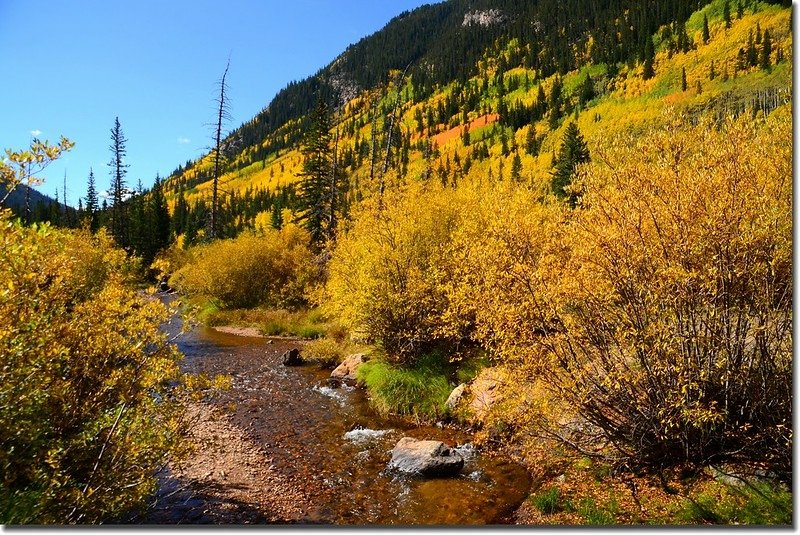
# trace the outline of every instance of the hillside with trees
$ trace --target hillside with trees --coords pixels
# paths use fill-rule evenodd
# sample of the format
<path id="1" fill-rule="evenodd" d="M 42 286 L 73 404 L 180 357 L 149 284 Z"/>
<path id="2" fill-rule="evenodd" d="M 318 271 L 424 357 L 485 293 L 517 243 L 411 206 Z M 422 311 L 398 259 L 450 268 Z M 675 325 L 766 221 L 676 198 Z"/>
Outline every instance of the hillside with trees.
<path id="1" fill-rule="evenodd" d="M 786 0 L 538 0 L 450 0 L 397 15 L 381 30 L 357 42 L 312 77 L 288 84 L 256 117 L 224 133 L 227 68 L 220 80 L 213 150 L 186 163 L 148 190 L 126 184 L 124 132 L 118 118 L 110 131 L 113 185 L 102 207 L 90 172 L 86 202 L 56 230 L 2 217 L 8 244 L 27 253 L 0 255 L 10 293 L 29 286 L 19 310 L 54 318 L 64 311 L 62 349 L 41 365 L 50 370 L 36 390 L 63 384 L 57 394 L 72 404 L 83 385 L 76 369 L 59 376 L 64 357 L 93 335 L 92 315 L 110 295 L 128 299 L 123 282 L 133 277 L 169 282 L 196 318 L 210 326 L 304 339 L 302 359 L 335 368 L 353 354 L 369 356 L 353 374 L 376 414 L 469 431 L 480 448 L 510 452 L 535 482 L 513 519 L 523 524 L 791 524 L 793 467 L 792 10 Z M 161 317 L 145 304 L 119 309 L 127 329 L 140 329 L 143 345 L 127 348 L 117 366 L 132 366 L 149 355 L 154 359 L 124 397 L 121 384 L 93 369 L 86 379 L 103 383 L 113 406 L 136 407 L 118 462 L 139 478 L 131 463 L 151 464 L 169 450 L 180 427 L 173 404 L 162 414 L 146 393 L 166 388 L 153 374 L 197 388 L 175 368 L 177 357 L 147 325 Z M 31 511 L 61 499 L 83 504 L 86 492 L 54 483 L 70 456 L 84 470 L 92 459 L 78 454 L 87 434 L 64 422 L 63 454 L 43 447 L 48 431 L 35 427 L 38 448 L 16 458 L 17 438 L 4 437 L 6 466 L 55 458 L 43 472 L 20 467 L 4 488 L 46 488 L 45 496 L 19 491 Z M 43 279 L 92 243 L 105 253 L 86 257 L 65 271 L 72 293 L 59 292 Z M 21 184 L 29 161 L 2 168 L 9 187 Z M 6 325 L 12 345 L 52 343 Z M 115 416 L 108 408 L 81 407 L 96 428 Z M 18 418 L 47 415 L 52 403 L 31 403 Z M 70 147 L 65 139 L 58 148 L 31 146 L 51 160 Z M 132 491 L 110 507 L 117 513 L 143 496 Z M 13 376 L 0 375 L 10 385 L 41 363 L 28 362 Z M 40 274 L 31 267 L 50 251 L 57 260 Z M 18 312 L 7 291 L 0 298 L 9 318 Z M 60 297 L 42 311 L 33 302 L 52 293 Z M 72 316 L 88 323 L 86 334 L 69 329 Z M 143 422 L 152 413 L 165 424 L 158 432 Z M 3 491 L 0 512 L 18 495 Z M 102 462 L 97 477 L 110 479 Z"/>

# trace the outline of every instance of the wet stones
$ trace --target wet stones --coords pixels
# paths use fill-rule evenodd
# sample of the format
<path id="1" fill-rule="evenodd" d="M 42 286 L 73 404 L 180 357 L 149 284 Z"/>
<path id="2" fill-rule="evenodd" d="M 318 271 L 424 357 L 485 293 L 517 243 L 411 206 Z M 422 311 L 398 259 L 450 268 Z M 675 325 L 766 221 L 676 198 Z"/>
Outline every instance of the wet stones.
<path id="1" fill-rule="evenodd" d="M 454 411 L 456 407 L 460 401 L 464 396 L 466 389 L 467 385 L 463 383 L 454 388 L 448 397 L 445 403 L 445 408 L 450 412 Z"/>
<path id="2" fill-rule="evenodd" d="M 440 441 L 430 440 L 418 440 L 411 437 L 403 437 L 392 451 L 392 458 L 388 465 L 389 469 L 409 474 L 413 474 L 428 477 L 444 477 L 457 474 L 463 468 L 464 460 L 460 454 Z"/>
<path id="3" fill-rule="evenodd" d="M 329 379 L 329 384 L 337 386 L 342 383 L 352 384 L 356 384 L 356 373 L 358 368 L 369 359 L 365 353 L 359 353 L 350 355 L 338 366 L 333 370 Z"/>
<path id="4" fill-rule="evenodd" d="M 288 350 L 282 354 L 281 358 L 284 366 L 298 366 L 303 364 L 303 361 L 300 355 L 300 351 L 296 348 L 291 348 L 293 349 Z"/>

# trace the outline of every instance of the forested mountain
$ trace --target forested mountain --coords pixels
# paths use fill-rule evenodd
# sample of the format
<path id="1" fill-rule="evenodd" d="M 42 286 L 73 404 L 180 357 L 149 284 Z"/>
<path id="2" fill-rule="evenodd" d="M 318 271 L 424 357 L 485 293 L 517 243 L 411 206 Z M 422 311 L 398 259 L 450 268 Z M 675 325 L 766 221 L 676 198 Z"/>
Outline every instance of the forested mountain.
<path id="1" fill-rule="evenodd" d="M 73 220 L 77 221 L 77 213 L 74 208 L 67 206 L 57 200 L 38 192 L 35 188 L 31 188 L 21 183 L 17 188 L 12 191 L 5 203 L 7 207 L 11 209 L 14 214 L 18 215 L 24 219 L 25 215 L 26 196 L 28 197 L 27 201 L 30 211 L 30 217 L 32 221 L 49 221 L 57 224 L 69 220 Z M 3 184 L 0 184 L 0 199 L 5 196 L 5 188 Z"/>
<path id="2" fill-rule="evenodd" d="M 347 48 L 336 60 L 305 80 L 288 84 L 259 115 L 229 133 L 223 165 L 224 190 L 219 207 L 225 237 L 254 226 L 257 213 L 279 225 L 284 209 L 297 210 L 294 189 L 305 159 L 300 149 L 311 126 L 311 111 L 320 100 L 326 103 L 331 114 L 331 144 L 335 136 L 337 164 L 344 176 L 342 210 L 382 186 L 374 184 L 391 170 L 394 181 L 435 177 L 444 183 L 454 183 L 469 175 L 548 181 L 568 117 L 572 114 L 590 146 L 610 134 L 656 121 L 666 107 L 676 107 L 693 114 L 724 116 L 759 107 L 767 111 L 786 101 L 790 92 L 791 31 L 786 1 L 724 0 L 620 0 L 519 2 L 502 0 L 453 0 L 419 8 L 395 17 L 383 29 Z M 193 240 L 208 222 L 213 166 L 207 157 L 179 166 L 165 182 L 165 190 L 179 217 L 172 225 Z M 762 32 L 769 33 L 769 44 L 762 44 Z M 257 207 L 244 199 L 261 198 Z"/>
<path id="3" fill-rule="evenodd" d="M 317 98 L 322 98 L 339 107 L 363 91 L 386 84 L 390 71 L 408 69 L 407 74 L 412 81 L 414 99 L 419 102 L 432 95 L 436 89 L 456 80 L 463 82 L 478 74 L 478 61 L 493 47 L 517 39 L 521 46 L 498 68 L 523 67 L 537 71 L 539 77 L 545 78 L 557 72 L 563 75 L 587 62 L 612 64 L 641 60 L 645 58 L 648 38 L 661 26 L 673 22 L 683 23 L 692 12 L 707 4 L 708 0 L 565 0 L 544 0 L 525 2 L 510 0 L 451 0 L 440 4 L 428 5 L 398 15 L 381 30 L 349 47 L 334 61 L 307 79 L 287 85 L 261 113 L 231 133 L 242 141 L 242 150 L 250 149 L 247 158 L 236 160 L 239 167 L 261 160 L 268 154 L 297 142 L 300 135 L 297 129 L 284 130 L 282 136 L 269 137 L 288 123 L 306 116 L 313 108 Z"/>

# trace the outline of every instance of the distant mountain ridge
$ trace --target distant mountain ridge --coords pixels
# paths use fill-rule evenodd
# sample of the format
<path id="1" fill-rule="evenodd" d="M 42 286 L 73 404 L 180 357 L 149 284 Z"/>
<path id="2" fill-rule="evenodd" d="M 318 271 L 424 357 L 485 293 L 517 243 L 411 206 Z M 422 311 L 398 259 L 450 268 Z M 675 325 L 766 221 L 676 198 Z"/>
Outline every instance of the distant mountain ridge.
<path id="1" fill-rule="evenodd" d="M 414 83 L 414 100 L 423 100 L 438 88 L 454 80 L 463 81 L 476 73 L 478 61 L 492 48 L 499 49 L 511 39 L 518 39 L 527 50 L 522 57 L 511 58 L 511 63 L 537 70 L 543 78 L 557 72 L 564 74 L 580 66 L 586 60 L 574 51 L 585 49 L 590 38 L 594 43 L 594 59 L 612 62 L 635 60 L 644 55 L 646 39 L 665 23 L 676 20 L 686 20 L 691 13 L 706 4 L 710 0 L 542 0 L 527 2 L 512 0 L 451 0 L 403 12 L 389 21 L 384 28 L 350 46 L 332 62 L 304 80 L 291 82 L 257 115 L 231 132 L 230 136 L 240 139 L 239 150 L 248 153 L 248 158 L 239 158 L 236 165 L 242 167 L 264 158 L 267 154 L 296 144 L 301 137 L 302 125 L 286 128 L 288 124 L 301 120 L 311 111 L 317 99 L 322 97 L 336 108 L 359 93 L 386 83 L 390 70 L 402 70 L 409 65 L 408 74 Z M 620 17 L 628 22 L 620 39 Z"/>

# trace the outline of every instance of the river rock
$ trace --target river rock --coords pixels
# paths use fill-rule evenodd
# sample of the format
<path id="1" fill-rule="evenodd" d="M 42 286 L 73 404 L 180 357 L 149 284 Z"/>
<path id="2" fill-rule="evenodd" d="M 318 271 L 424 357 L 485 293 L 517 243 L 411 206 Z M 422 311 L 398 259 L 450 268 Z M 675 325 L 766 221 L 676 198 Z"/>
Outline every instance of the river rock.
<path id="1" fill-rule="evenodd" d="M 485 368 L 470 385 L 471 398 L 469 406 L 475 420 L 481 423 L 485 421 L 492 407 L 502 399 L 502 395 L 500 387 L 503 381 L 502 376 L 499 371 L 493 368 Z"/>
<path id="2" fill-rule="evenodd" d="M 463 398 L 466 388 L 466 384 L 462 383 L 453 389 L 445 403 L 445 408 L 451 412 L 455 409 L 459 402 Z"/>
<path id="3" fill-rule="evenodd" d="M 304 363 L 300 356 L 300 352 L 298 348 L 293 348 L 283 353 L 282 358 L 283 365 L 288 366 L 298 366 Z"/>
<path id="4" fill-rule="evenodd" d="M 392 458 L 388 465 L 389 469 L 411 474 L 421 475 L 427 477 L 438 477 L 455 475 L 463 468 L 464 460 L 460 454 L 440 441 L 430 440 L 418 440 L 411 437 L 403 437 L 397 444 L 392 452 Z"/>
<path id="5" fill-rule="evenodd" d="M 342 382 L 350 384 L 354 384 L 356 381 L 356 372 L 359 367 L 368 360 L 367 354 L 362 353 L 349 355 L 349 356 L 331 372 L 330 378 L 329 382 L 337 384 Z"/>

